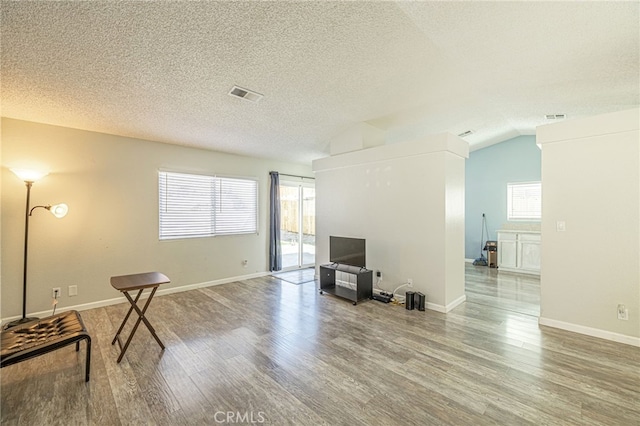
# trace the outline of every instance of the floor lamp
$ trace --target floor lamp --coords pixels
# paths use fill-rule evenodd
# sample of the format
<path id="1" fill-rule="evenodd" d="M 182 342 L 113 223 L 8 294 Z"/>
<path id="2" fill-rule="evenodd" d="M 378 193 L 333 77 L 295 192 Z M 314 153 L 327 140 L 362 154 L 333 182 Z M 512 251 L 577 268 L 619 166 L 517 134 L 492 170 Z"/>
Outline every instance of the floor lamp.
<path id="1" fill-rule="evenodd" d="M 27 189 L 25 217 L 24 259 L 23 266 L 23 288 L 22 311 L 22 318 L 8 323 L 4 328 L 9 328 L 17 325 L 37 319 L 38 318 L 30 318 L 26 317 L 27 283 L 28 257 L 28 247 L 29 225 L 30 217 L 35 209 L 42 208 L 49 210 L 52 214 L 58 218 L 64 217 L 68 211 L 68 207 L 66 204 L 48 205 L 41 205 L 30 208 L 30 193 L 33 183 L 47 175 L 46 173 L 22 169 L 11 169 L 12 172 L 25 182 Z"/>

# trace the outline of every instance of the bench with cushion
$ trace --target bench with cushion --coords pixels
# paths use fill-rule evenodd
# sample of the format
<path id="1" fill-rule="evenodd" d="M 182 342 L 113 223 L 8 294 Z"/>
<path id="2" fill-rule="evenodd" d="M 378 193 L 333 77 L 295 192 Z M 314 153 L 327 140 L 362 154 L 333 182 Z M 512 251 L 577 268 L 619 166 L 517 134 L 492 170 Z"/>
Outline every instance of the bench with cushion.
<path id="1" fill-rule="evenodd" d="M 0 368 L 21 362 L 53 351 L 74 343 L 78 352 L 81 339 L 86 341 L 87 346 L 85 374 L 85 381 L 89 381 L 91 350 L 91 339 L 78 312 L 74 310 L 29 322 L 1 331 Z"/>

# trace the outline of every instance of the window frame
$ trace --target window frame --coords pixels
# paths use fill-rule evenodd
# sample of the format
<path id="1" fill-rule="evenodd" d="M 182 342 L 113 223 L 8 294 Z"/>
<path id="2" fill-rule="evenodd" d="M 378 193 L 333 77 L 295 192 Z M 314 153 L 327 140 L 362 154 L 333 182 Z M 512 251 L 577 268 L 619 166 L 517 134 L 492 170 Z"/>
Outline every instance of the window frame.
<path id="1" fill-rule="evenodd" d="M 259 196 L 259 180 L 254 177 L 235 176 L 212 174 L 197 172 L 159 169 L 157 186 L 158 192 L 158 237 L 160 241 L 166 241 L 225 236 L 259 234 L 259 219 L 260 215 Z M 185 192 L 170 194 L 167 181 L 167 176 L 173 176 L 177 179 L 182 179 L 182 186 L 193 184 L 194 198 L 190 198 L 193 204 L 189 207 L 185 201 Z M 249 220 L 239 220 L 238 225 L 243 225 L 233 229 L 233 212 L 244 211 L 237 206 L 241 207 L 244 201 L 248 207 L 244 212 L 249 215 Z M 175 229 L 181 225 L 176 216 L 188 214 L 189 210 L 200 213 L 199 219 L 193 215 L 187 217 L 187 221 L 182 229 Z M 227 188 L 229 184 L 236 184 L 240 183 L 252 183 L 245 188 L 231 190 L 231 195 L 236 194 L 235 198 L 224 197 L 229 194 Z M 172 202 L 176 208 L 173 217 L 162 214 L 167 212 L 167 201 Z M 196 185 L 196 180 L 200 180 L 200 186 Z M 190 175 L 194 181 L 189 183 Z M 227 207 L 231 201 L 233 207 Z M 204 188 L 203 181 L 208 187 Z M 174 229 L 167 229 L 173 225 Z M 174 180 L 173 185 L 178 185 Z"/>
<path id="2" fill-rule="evenodd" d="M 517 221 L 540 222 L 542 218 L 542 181 L 528 181 L 526 182 L 511 182 L 507 183 L 507 221 Z M 531 200 L 528 199 L 524 201 L 527 205 L 527 210 L 521 209 L 517 212 L 514 211 L 515 207 L 513 197 L 513 189 L 519 189 L 525 191 L 528 189 L 524 187 L 531 187 L 534 185 L 538 187 L 539 204 L 538 208 L 530 209 Z M 530 199 L 534 197 L 526 197 Z"/>

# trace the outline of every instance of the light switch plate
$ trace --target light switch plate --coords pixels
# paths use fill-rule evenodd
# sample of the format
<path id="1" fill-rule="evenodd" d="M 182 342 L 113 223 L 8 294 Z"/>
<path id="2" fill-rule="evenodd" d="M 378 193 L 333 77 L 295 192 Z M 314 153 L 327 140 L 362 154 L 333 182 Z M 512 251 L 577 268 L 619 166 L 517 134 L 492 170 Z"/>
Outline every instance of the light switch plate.
<path id="1" fill-rule="evenodd" d="M 566 226 L 565 221 L 557 221 L 556 224 L 556 231 L 559 232 L 563 232 L 566 230 Z"/>

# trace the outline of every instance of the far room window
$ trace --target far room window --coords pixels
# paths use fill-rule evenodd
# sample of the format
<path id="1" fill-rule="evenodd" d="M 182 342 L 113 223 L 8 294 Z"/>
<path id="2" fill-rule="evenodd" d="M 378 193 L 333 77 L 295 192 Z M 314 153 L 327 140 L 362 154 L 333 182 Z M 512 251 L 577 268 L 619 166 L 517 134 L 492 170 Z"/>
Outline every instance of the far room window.
<path id="1" fill-rule="evenodd" d="M 532 220 L 539 221 L 541 218 L 541 182 L 524 182 L 522 183 L 511 183 L 507 184 L 507 220 Z"/>
<path id="2" fill-rule="evenodd" d="M 159 240 L 225 235 L 258 233 L 258 183 L 255 179 L 220 177 L 216 176 L 159 171 Z"/>

